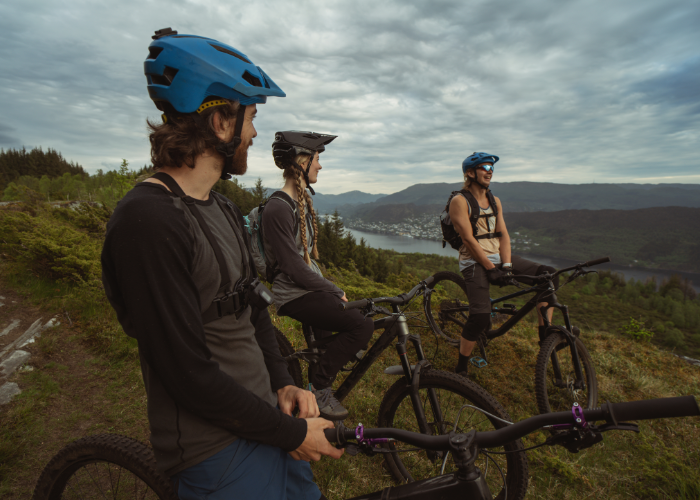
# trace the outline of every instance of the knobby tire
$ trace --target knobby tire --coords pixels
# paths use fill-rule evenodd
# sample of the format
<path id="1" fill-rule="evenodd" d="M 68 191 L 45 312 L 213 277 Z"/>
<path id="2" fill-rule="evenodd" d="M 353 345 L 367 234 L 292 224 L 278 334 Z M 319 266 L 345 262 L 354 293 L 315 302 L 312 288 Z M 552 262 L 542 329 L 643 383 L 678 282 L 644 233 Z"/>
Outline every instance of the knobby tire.
<path id="1" fill-rule="evenodd" d="M 590 355 L 581 340 L 577 337 L 575 343 L 585 381 L 585 389 L 576 389 L 571 385 L 575 379 L 574 366 L 570 347 L 564 334 L 555 332 L 548 335 L 543 342 L 537 359 L 535 373 L 535 386 L 538 409 L 541 414 L 552 412 L 571 410 L 573 403 L 578 402 L 584 409 L 597 407 L 598 399 L 597 384 L 595 370 Z M 555 382 L 555 377 L 552 364 L 553 353 L 558 360 L 561 368 L 562 382 L 566 387 L 558 387 Z"/>
<path id="2" fill-rule="evenodd" d="M 168 478 L 157 471 L 152 450 L 142 443 L 128 437 L 112 434 L 102 434 L 82 438 L 64 447 L 52 458 L 43 471 L 36 485 L 32 499 L 37 500 L 101 499 L 178 500 Z"/>
<path id="3" fill-rule="evenodd" d="M 437 285 L 441 285 L 450 298 L 439 298 L 436 292 L 431 293 L 429 298 L 425 298 L 424 307 L 425 313 L 431 328 L 435 334 L 444 339 L 452 346 L 459 347 L 462 329 L 461 323 L 466 323 L 468 311 L 449 312 L 449 310 L 469 305 L 466 293 L 466 284 L 464 280 L 458 273 L 443 271 L 433 275 L 434 281 L 431 286 L 434 290 Z"/>
<path id="4" fill-rule="evenodd" d="M 459 410 L 465 404 L 473 405 L 507 421 L 511 421 L 510 416 L 496 400 L 482 388 L 473 382 L 456 374 L 437 370 L 428 370 L 420 374 L 419 394 L 429 427 L 433 435 L 448 433 L 452 430 Z M 488 459 L 482 452 L 475 463 L 484 476 L 495 498 L 499 500 L 520 500 L 526 495 L 528 481 L 528 467 L 525 452 L 516 452 L 523 449 L 521 441 L 517 440 L 493 451 L 515 451 L 504 455 L 491 455 Z M 380 406 L 377 427 L 391 427 L 420 432 L 410 396 L 410 391 L 405 377 L 401 377 L 387 392 Z M 397 481 L 403 483 L 439 475 L 443 458 L 441 454 L 431 456 L 425 450 L 384 455 L 388 469 Z M 480 431 L 494 430 L 507 425 L 472 408 L 464 408 L 460 417 L 457 432 L 465 433 L 473 429 Z M 443 422 L 436 422 L 428 395 L 430 387 L 436 390 Z M 403 443 L 391 442 L 384 445 L 389 450 L 413 448 Z M 496 460 L 506 476 L 507 494 L 506 499 L 502 476 L 491 460 Z M 456 470 L 450 453 L 445 474 Z"/>

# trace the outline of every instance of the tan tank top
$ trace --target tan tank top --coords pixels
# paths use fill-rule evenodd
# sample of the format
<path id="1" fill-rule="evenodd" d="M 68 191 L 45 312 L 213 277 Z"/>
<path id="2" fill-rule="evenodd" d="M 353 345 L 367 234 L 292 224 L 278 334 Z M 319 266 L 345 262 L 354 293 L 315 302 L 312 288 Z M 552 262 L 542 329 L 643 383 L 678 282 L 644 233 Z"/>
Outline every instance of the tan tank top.
<path id="1" fill-rule="evenodd" d="M 500 238 L 494 238 L 488 239 L 487 238 L 476 240 L 487 255 L 498 254 L 500 250 Z M 496 224 L 496 217 L 483 217 L 478 219 L 477 225 L 478 231 L 478 235 L 495 232 Z M 474 260 L 467 246 L 464 244 L 460 247 L 459 254 L 460 261 L 469 260 Z M 493 209 L 490 205 L 487 209 L 480 208 L 480 214 L 484 215 L 493 213 Z M 470 216 L 471 214 L 471 206 L 467 203 Z"/>

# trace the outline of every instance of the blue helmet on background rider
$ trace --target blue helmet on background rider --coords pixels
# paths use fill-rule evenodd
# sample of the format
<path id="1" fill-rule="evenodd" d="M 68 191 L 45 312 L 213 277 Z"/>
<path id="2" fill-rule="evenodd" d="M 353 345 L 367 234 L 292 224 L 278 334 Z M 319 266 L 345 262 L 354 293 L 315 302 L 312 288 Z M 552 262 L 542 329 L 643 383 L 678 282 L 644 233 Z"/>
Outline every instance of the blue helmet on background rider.
<path id="1" fill-rule="evenodd" d="M 470 169 L 476 168 L 480 165 L 485 163 L 489 163 L 492 165 L 499 161 L 499 157 L 494 155 L 489 154 L 482 152 L 475 152 L 465 159 L 462 163 L 462 170 L 464 175 Z"/>
<path id="2" fill-rule="evenodd" d="M 228 180 L 234 152 L 241 141 L 240 137 L 246 106 L 266 102 L 268 96 L 286 97 L 285 93 L 260 67 L 253 64 L 247 56 L 233 47 L 209 38 L 192 35 L 181 35 L 170 28 L 155 31 L 144 66 L 149 95 L 163 115 L 163 122 L 176 120 L 183 115 L 190 115 L 198 118 L 202 110 L 227 103 L 216 98 L 238 101 L 239 105 L 232 142 L 217 145 L 216 150 L 227 159 L 221 177 Z"/>

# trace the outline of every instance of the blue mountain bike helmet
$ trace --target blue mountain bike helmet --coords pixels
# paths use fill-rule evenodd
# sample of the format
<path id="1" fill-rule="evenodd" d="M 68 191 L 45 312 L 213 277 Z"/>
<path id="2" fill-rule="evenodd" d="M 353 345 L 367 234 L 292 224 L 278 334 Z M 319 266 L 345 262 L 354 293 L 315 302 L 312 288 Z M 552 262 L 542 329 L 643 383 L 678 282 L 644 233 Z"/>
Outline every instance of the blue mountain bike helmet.
<path id="1" fill-rule="evenodd" d="M 265 103 L 268 96 L 287 96 L 262 69 L 252 63 L 248 57 L 235 48 L 212 39 L 193 35 L 180 35 L 169 27 L 155 32 L 144 67 L 149 95 L 159 109 L 164 112 L 163 120 L 177 119 L 178 115 L 191 114 L 197 117 L 203 109 L 227 103 L 222 100 L 210 100 L 204 105 L 205 100 L 214 97 L 238 101 L 239 107 L 232 142 L 219 144 L 216 150 L 227 158 L 221 178 L 229 179 L 233 156 L 236 148 L 241 141 L 240 137 L 246 106 L 257 103 Z"/>
<path id="2" fill-rule="evenodd" d="M 316 152 L 320 153 L 325 151 L 325 146 L 334 140 L 338 136 L 317 133 L 313 132 L 295 131 L 280 131 L 275 134 L 275 139 L 272 145 L 272 152 L 275 163 L 280 169 L 284 169 L 290 165 L 300 170 L 304 176 L 307 186 L 312 194 L 316 194 L 315 193 L 309 182 L 308 173 Z M 307 154 L 312 156 L 305 169 L 295 162 L 295 157 L 301 154 Z"/>
<path id="3" fill-rule="evenodd" d="M 462 164 L 462 169 L 464 174 L 470 169 L 475 168 L 484 163 L 490 163 L 494 164 L 499 161 L 499 157 L 497 156 L 481 152 L 475 152 L 465 159 Z"/>

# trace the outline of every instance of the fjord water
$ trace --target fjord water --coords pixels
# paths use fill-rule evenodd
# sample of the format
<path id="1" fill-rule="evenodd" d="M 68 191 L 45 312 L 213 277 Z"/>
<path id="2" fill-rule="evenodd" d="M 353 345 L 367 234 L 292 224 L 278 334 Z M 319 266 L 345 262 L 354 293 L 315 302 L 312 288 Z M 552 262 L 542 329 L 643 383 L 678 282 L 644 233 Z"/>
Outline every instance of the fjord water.
<path id="1" fill-rule="evenodd" d="M 345 228 L 349 233 L 353 235 L 358 243 L 362 237 L 369 247 L 394 250 L 403 253 L 416 253 L 435 254 L 457 258 L 457 252 L 448 246 L 443 249 L 441 242 L 413 238 L 402 236 L 373 233 Z M 654 275 L 658 283 L 674 274 L 679 274 L 682 278 L 687 278 L 693 282 L 693 288 L 700 293 L 700 274 L 677 271 L 653 270 L 620 266 L 613 263 L 606 263 L 595 268 L 608 270 L 623 274 L 626 280 L 632 279 L 643 282 Z M 523 257 L 548 265 L 558 269 L 571 266 L 577 263 L 575 261 L 553 257 L 530 254 L 520 253 Z M 602 257 L 599 255 L 590 255 L 590 260 Z"/>

